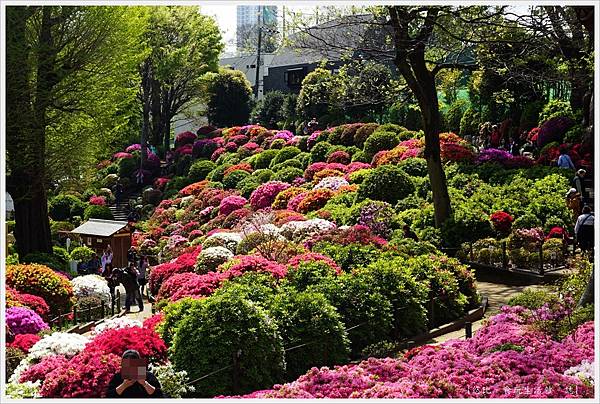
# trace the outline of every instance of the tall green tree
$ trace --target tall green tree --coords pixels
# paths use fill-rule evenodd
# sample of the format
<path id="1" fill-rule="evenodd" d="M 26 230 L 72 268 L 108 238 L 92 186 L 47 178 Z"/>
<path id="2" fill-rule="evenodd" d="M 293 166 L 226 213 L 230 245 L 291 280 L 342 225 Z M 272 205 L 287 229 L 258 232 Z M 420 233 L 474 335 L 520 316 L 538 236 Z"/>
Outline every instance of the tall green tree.
<path id="1" fill-rule="evenodd" d="M 50 181 L 78 174 L 77 164 L 69 164 L 70 160 L 85 161 L 126 124 L 127 116 L 123 113 L 135 95 L 137 84 L 130 82 L 136 78 L 136 70 L 143 50 L 138 43 L 145 27 L 138 8 L 116 7 L 11 6 L 6 8 L 7 34 L 6 96 L 7 120 L 7 188 L 15 203 L 15 233 L 17 251 L 22 256 L 34 251 L 51 252 L 51 247 L 46 190 Z"/>
<path id="2" fill-rule="evenodd" d="M 220 68 L 217 73 L 208 73 L 204 75 L 202 87 L 205 95 L 205 101 L 207 105 L 207 116 L 210 124 L 219 127 L 226 127 L 230 126 L 243 125 L 248 122 L 252 108 L 252 89 L 250 83 L 242 72 L 225 68 Z"/>
<path id="3" fill-rule="evenodd" d="M 197 7 L 163 6 L 150 8 L 149 28 L 147 38 L 147 42 L 151 50 L 149 65 L 141 70 L 146 76 L 141 79 L 149 81 L 149 91 L 144 92 L 143 103 L 149 103 L 149 108 L 144 108 L 144 122 L 148 120 L 149 140 L 155 147 L 164 144 L 165 151 L 169 148 L 171 135 L 171 122 L 174 116 L 181 112 L 194 101 L 199 101 L 201 94 L 201 79 L 204 74 L 218 69 L 218 57 L 224 46 L 219 29 L 213 18 L 200 14 Z"/>

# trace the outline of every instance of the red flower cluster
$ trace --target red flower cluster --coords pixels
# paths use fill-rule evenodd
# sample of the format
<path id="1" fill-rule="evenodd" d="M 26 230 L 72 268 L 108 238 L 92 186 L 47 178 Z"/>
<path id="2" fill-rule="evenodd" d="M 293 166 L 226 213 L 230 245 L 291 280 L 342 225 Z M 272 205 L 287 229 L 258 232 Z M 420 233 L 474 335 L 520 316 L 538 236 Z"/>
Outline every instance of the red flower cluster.
<path id="1" fill-rule="evenodd" d="M 7 347 L 11 347 L 19 349 L 25 353 L 28 353 L 30 348 L 42 338 L 35 334 L 16 334 L 13 342 L 7 344 Z"/>
<path id="2" fill-rule="evenodd" d="M 147 359 L 153 363 L 164 363 L 167 359 L 167 349 L 165 343 L 155 331 L 148 328 L 136 327 L 128 327 L 117 329 L 108 329 L 104 331 L 86 345 L 83 353 L 87 353 L 94 354 L 99 356 L 113 353 L 112 354 L 120 356 L 128 349 L 133 349 L 138 351 L 142 357 Z"/>
<path id="3" fill-rule="evenodd" d="M 512 216 L 505 212 L 501 211 L 497 211 L 490 216 L 490 219 L 495 230 L 503 234 L 506 234 L 510 232 L 513 220 Z"/>

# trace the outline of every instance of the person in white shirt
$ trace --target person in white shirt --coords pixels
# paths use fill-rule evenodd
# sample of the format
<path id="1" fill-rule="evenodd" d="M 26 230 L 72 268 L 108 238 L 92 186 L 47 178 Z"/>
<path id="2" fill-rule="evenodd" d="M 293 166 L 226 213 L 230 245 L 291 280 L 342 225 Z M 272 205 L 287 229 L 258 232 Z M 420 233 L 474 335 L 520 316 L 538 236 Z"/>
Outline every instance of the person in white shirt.
<path id="1" fill-rule="evenodd" d="M 577 241 L 582 251 L 588 251 L 592 249 L 594 245 L 594 215 L 590 207 L 586 205 L 583 207 L 582 214 L 579 216 L 575 225 L 575 232 L 577 239 Z"/>
<path id="2" fill-rule="evenodd" d="M 101 261 L 102 269 L 102 273 L 104 273 L 105 272 L 106 264 L 112 264 L 113 255 L 111 246 L 109 245 L 108 245 L 105 250 L 102 256 Z"/>

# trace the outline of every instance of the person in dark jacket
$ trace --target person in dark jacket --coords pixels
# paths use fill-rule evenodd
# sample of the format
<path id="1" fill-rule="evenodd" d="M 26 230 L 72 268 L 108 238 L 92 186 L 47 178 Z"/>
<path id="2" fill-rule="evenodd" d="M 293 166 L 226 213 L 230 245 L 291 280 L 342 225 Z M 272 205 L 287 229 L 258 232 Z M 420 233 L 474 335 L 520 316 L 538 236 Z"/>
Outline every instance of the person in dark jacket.
<path id="1" fill-rule="evenodd" d="M 411 230 L 409 225 L 404 225 L 403 228 L 403 234 L 405 238 L 409 238 L 415 240 L 415 241 L 419 241 L 418 237 L 415 232 Z"/>
<path id="2" fill-rule="evenodd" d="M 134 350 L 126 350 L 122 357 L 123 362 L 121 372 L 115 374 L 109 383 L 106 393 L 106 398 L 163 398 L 164 396 L 162 392 L 160 383 L 153 373 L 144 369 L 146 365 L 141 365 L 142 360 L 138 351 Z M 137 369 L 131 367 L 133 366 L 137 367 Z"/>

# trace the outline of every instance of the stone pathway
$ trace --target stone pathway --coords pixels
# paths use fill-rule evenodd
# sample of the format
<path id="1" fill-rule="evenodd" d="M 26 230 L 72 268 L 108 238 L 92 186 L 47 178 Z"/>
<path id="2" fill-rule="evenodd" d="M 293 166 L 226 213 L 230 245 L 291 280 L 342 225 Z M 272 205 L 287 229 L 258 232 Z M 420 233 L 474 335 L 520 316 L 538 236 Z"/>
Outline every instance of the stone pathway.
<path id="1" fill-rule="evenodd" d="M 540 278 L 528 278 L 524 276 L 508 276 L 503 273 L 499 273 L 495 274 L 488 271 L 477 271 L 476 276 L 476 280 L 477 288 L 481 295 L 488 298 L 488 305 L 484 317 L 472 324 L 472 330 L 473 334 L 482 327 L 486 319 L 498 313 L 501 307 L 507 304 L 510 299 L 522 292 L 525 288 L 536 289 L 542 289 L 554 283 L 560 274 L 542 279 Z M 461 329 L 438 337 L 427 342 L 430 344 L 439 344 L 451 339 L 465 338 L 465 330 Z"/>

